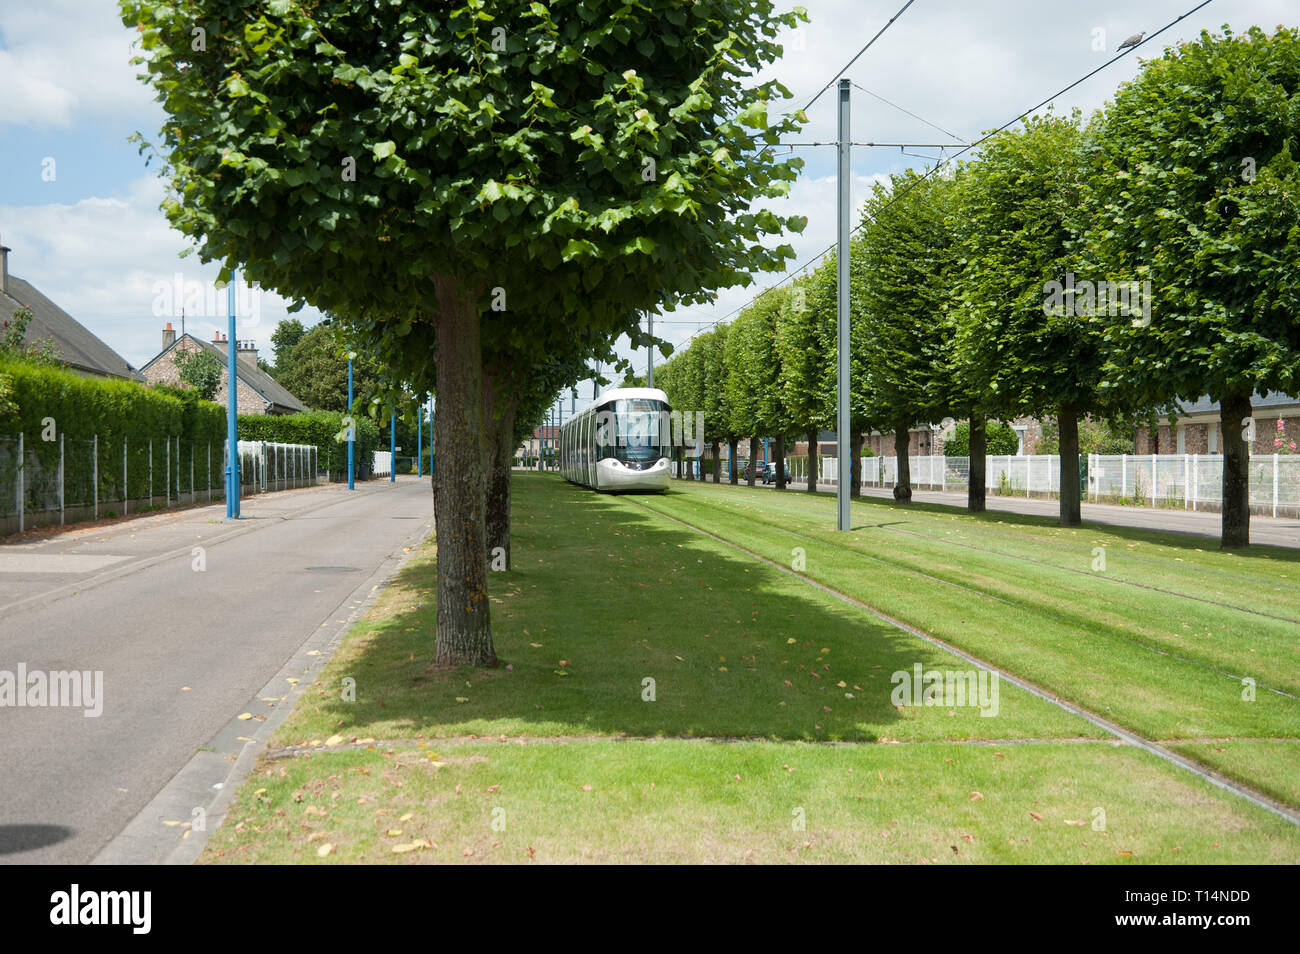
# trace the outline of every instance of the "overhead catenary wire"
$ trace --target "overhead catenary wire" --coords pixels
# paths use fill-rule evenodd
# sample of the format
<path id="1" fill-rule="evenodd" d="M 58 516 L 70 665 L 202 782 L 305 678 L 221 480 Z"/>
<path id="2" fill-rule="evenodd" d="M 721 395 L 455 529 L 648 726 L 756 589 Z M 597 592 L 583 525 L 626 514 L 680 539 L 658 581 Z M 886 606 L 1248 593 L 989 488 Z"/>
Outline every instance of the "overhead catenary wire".
<path id="1" fill-rule="evenodd" d="M 1209 5 L 1214 0 L 1203 1 L 1174 19 L 1135 45 L 1121 51 L 1101 65 L 1022 112 L 1010 120 L 954 152 L 902 191 L 892 196 L 883 208 L 888 208 L 965 153 L 977 147 L 1035 112 L 1153 40 L 1183 20 Z M 800 274 L 836 248 L 833 243 L 802 264 L 788 271 L 776 282 L 687 339 L 697 336 L 724 322 L 753 304 L 765 293 L 780 287 Z M 855 235 L 866 223 L 860 222 L 851 232 Z"/>
<path id="2" fill-rule="evenodd" d="M 868 51 L 871 47 L 902 15 L 916 0 L 908 0 L 871 39 L 850 59 L 848 63 L 833 75 L 824 86 L 820 88 L 802 109 L 805 113 L 858 59 Z"/>

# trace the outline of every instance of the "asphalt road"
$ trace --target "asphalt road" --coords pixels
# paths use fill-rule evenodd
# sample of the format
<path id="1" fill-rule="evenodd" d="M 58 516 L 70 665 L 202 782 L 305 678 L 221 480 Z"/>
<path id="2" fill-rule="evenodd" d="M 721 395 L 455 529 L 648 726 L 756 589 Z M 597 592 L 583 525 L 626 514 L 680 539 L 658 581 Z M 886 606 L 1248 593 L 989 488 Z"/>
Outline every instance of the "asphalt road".
<path id="1" fill-rule="evenodd" d="M 308 640 L 356 604 L 374 575 L 432 529 L 432 500 L 427 481 L 409 478 L 366 482 L 350 493 L 339 484 L 246 498 L 238 524 L 224 522 L 224 504 L 176 513 L 148 516 L 107 528 L 75 530 L 43 540 L 0 546 L 0 692 L 5 672 L 96 671 L 103 673 L 102 715 L 87 717 L 84 707 L 2 707 L 0 715 L 0 863 L 84 863 L 90 861 L 206 746 L 231 723 Z"/>

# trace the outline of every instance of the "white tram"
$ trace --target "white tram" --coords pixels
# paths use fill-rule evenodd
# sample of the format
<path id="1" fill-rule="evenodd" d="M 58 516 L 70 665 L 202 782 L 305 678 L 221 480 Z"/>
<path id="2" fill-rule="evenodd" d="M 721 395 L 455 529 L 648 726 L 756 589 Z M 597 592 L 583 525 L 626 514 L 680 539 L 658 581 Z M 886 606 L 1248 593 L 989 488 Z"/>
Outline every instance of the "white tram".
<path id="1" fill-rule="evenodd" d="M 651 388 L 617 388 L 605 392 L 592 405 L 562 425 L 560 436 L 560 465 L 563 476 L 570 481 L 601 491 L 665 491 L 669 482 L 669 457 L 671 452 L 670 409 L 666 394 L 662 390 Z"/>

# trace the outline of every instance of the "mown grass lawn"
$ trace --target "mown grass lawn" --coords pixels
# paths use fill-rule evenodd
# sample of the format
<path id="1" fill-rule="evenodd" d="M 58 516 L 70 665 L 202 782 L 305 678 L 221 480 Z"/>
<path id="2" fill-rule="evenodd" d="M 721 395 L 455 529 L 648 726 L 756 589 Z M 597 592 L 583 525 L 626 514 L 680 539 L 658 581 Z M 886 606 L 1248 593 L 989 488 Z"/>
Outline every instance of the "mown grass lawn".
<path id="1" fill-rule="evenodd" d="M 412 560 L 347 640 L 272 744 L 278 757 L 263 759 L 204 853 L 204 861 L 949 861 L 1163 862 L 1294 861 L 1300 856 L 1296 827 L 1141 751 L 1114 743 L 1092 724 L 1002 682 L 994 715 L 971 705 L 896 707 L 890 697 L 896 671 L 970 669 L 967 663 L 797 579 L 645 509 L 691 502 L 694 494 L 619 499 L 594 495 L 543 474 L 516 477 L 513 570 L 491 578 L 498 669 L 443 672 L 432 669 L 434 547 Z M 355 680 L 356 701 L 341 697 L 345 679 Z M 913 580 L 916 600 L 929 597 Z"/>
<path id="2" fill-rule="evenodd" d="M 853 531 L 834 531 L 834 501 L 830 496 L 677 483 L 669 496 L 638 499 L 636 505 L 679 518 L 786 566 L 799 547 L 806 575 L 1020 675 L 1084 707 L 1154 739 L 1293 739 L 1300 735 L 1300 596 L 1294 582 L 1300 571 L 1300 552 L 1264 547 L 1245 553 L 1220 552 L 1178 535 L 1097 527 L 1061 528 L 1040 517 L 985 514 L 978 517 L 935 506 L 894 504 L 874 499 L 853 502 Z M 1232 774 L 1246 782 L 1278 772 L 1243 755 L 1232 761 Z M 1300 763 L 1285 768 L 1294 777 L 1274 793 L 1300 782 Z M 1091 569 L 1099 551 L 1105 553 L 1105 569 Z"/>

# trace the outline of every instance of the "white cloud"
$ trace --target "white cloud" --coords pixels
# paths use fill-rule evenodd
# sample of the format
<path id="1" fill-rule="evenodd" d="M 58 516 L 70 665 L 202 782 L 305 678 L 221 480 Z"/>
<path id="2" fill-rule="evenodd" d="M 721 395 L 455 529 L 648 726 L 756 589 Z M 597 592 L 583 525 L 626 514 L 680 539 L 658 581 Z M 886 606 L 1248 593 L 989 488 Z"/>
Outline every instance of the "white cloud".
<path id="1" fill-rule="evenodd" d="M 182 235 L 172 230 L 158 207 L 163 194 L 157 178 L 142 178 L 132 183 L 125 198 L 88 198 L 70 205 L 0 206 L 0 236 L 9 248 L 10 274 L 26 279 L 138 368 L 158 351 L 162 324 L 174 316 L 154 313 L 159 283 L 171 284 L 178 272 L 186 283 L 214 283 L 219 270 L 215 264 L 201 265 L 196 256 L 178 257 L 188 244 Z M 247 315 L 237 325 L 237 337 L 255 341 L 269 359 L 270 336 L 276 324 L 288 314 L 285 299 L 266 292 L 259 297 L 259 314 L 255 325 Z M 209 339 L 215 330 L 227 330 L 224 294 L 197 314 L 188 308 L 186 330 Z M 309 325 L 321 319 L 317 311 L 308 308 L 296 316 Z"/>
<path id="2" fill-rule="evenodd" d="M 116 14 L 117 2 L 78 0 L 47 0 L 31 4 L 6 3 L 2 25 L 5 47 L 0 53 L 0 123 L 65 128 L 106 119 L 151 115 L 159 108 L 151 102 L 153 94 L 135 78 L 139 69 L 131 64 L 135 31 L 125 28 Z"/>

